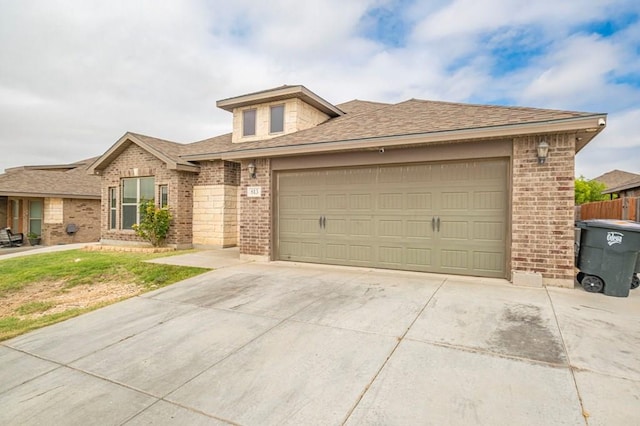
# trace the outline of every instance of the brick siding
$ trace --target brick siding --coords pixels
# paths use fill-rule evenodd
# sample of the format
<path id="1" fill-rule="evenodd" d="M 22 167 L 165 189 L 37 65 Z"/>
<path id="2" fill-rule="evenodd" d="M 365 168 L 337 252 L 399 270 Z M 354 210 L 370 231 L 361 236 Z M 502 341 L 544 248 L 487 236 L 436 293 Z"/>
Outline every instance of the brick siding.
<path id="1" fill-rule="evenodd" d="M 158 185 L 168 185 L 169 195 L 169 209 L 173 217 L 166 244 L 174 245 L 178 247 L 190 247 L 192 243 L 192 189 L 196 179 L 195 174 L 190 172 L 172 170 L 168 170 L 165 163 L 146 151 L 134 144 L 130 144 L 116 159 L 108 165 L 102 173 L 102 199 L 105 200 L 101 207 L 102 227 L 102 240 L 132 243 L 144 243 L 144 241 L 131 230 L 120 230 L 121 212 L 120 202 L 121 194 L 121 179 L 129 177 L 146 177 L 151 176 L 155 177 L 156 197 L 158 197 Z M 109 187 L 116 187 L 118 203 L 116 229 L 109 229 Z"/>
<path id="2" fill-rule="evenodd" d="M 240 204 L 241 220 L 239 224 L 239 237 L 240 253 L 246 255 L 254 255 L 268 258 L 271 254 L 271 189 L 271 171 L 269 159 L 259 159 L 254 161 L 256 168 L 256 178 L 251 178 L 247 170 L 247 166 L 251 161 L 243 160 L 241 164 L 240 183 Z M 261 187 L 261 197 L 247 197 L 247 187 Z"/>
<path id="3" fill-rule="evenodd" d="M 512 206 L 512 235 L 511 268 L 516 271 L 541 273 L 545 284 L 550 285 L 572 287 L 574 268 L 574 180 L 575 136 L 568 134 L 516 138 L 513 145 Z M 545 164 L 538 164 L 536 153 L 539 141 L 545 139 L 549 144 L 549 154 Z"/>
<path id="4" fill-rule="evenodd" d="M 76 199 L 69 199 L 67 198 L 62 201 L 63 210 L 61 223 L 43 223 L 42 243 L 46 245 L 51 245 L 90 242 L 97 242 L 100 238 L 100 219 L 101 204 L 100 200 Z M 77 232 L 71 236 L 66 233 L 66 229 L 68 224 L 75 224 L 77 228 Z M 44 203 L 47 204 L 47 198 Z"/>

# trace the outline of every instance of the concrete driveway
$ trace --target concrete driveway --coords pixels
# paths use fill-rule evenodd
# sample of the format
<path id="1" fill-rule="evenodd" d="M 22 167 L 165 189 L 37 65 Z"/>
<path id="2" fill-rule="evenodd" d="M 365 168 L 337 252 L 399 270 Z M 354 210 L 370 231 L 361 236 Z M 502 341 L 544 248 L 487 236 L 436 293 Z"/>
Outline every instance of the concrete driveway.
<path id="1" fill-rule="evenodd" d="M 1 343 L 0 348 L 0 424 L 131 425 L 148 424 L 333 425 L 498 424 L 521 425 L 636 425 L 640 416 L 640 289 L 621 299 L 586 293 L 582 290 L 517 288 L 497 280 L 274 262 L 267 264 L 249 263 L 227 267 Z"/>

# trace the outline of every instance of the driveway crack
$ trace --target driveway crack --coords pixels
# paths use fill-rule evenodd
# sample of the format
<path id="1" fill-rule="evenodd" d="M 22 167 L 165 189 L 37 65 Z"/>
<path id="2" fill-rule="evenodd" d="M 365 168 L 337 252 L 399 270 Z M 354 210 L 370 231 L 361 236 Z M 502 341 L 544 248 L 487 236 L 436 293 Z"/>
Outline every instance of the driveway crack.
<path id="1" fill-rule="evenodd" d="M 351 408 L 341 424 L 344 425 L 349 419 L 368 391 L 380 374 L 396 351 L 400 344 L 405 338 L 411 328 L 429 305 L 436 295 L 448 280 L 448 278 L 445 278 L 435 291 L 431 295 L 401 336 L 397 337 L 397 341 L 396 343 L 385 360 L 361 393 L 354 405 Z"/>

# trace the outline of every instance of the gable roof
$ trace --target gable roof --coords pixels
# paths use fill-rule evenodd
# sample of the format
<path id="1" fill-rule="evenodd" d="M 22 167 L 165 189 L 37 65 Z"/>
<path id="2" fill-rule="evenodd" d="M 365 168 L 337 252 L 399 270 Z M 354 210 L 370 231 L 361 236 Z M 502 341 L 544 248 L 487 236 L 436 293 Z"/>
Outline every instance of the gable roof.
<path id="1" fill-rule="evenodd" d="M 6 173 L 0 175 L 0 196 L 33 197 L 76 198 L 89 199 L 100 199 L 101 195 L 100 188 L 100 177 L 87 174 L 88 167 L 96 157 L 65 165 L 33 166 L 25 166 L 7 169 Z"/>
<path id="2" fill-rule="evenodd" d="M 597 177 L 592 179 L 605 184 L 606 188 L 613 188 L 621 186 L 627 183 L 635 180 L 640 179 L 640 174 L 632 173 L 615 169 Z"/>
<path id="3" fill-rule="evenodd" d="M 352 101 L 342 105 L 354 112 L 329 120 L 311 128 L 267 140 L 229 144 L 217 158 L 228 159 L 237 159 L 300 153 L 312 153 L 416 144 L 449 142 L 460 140 L 482 139 L 522 135 L 574 131 L 579 137 L 576 148 L 577 152 L 604 128 L 605 114 L 533 108 L 466 104 L 413 99 L 397 104 L 384 104 L 360 101 Z M 191 160 L 206 160 L 204 155 L 193 152 L 182 157 Z"/>
<path id="4" fill-rule="evenodd" d="M 354 100 L 334 106 L 336 113 L 332 118 L 314 127 L 266 140 L 232 143 L 230 133 L 187 144 L 182 144 L 129 132 L 124 135 L 90 167 L 90 171 L 94 173 L 104 168 L 133 142 L 166 163 L 169 169 L 198 172 L 197 161 L 220 159 L 224 160 L 356 150 L 409 145 L 506 138 L 527 135 L 551 134 L 570 131 L 576 133 L 576 153 L 605 127 L 607 114 L 509 106 L 481 105 L 411 99 L 395 104 Z M 302 86 L 283 86 L 276 88 L 218 101 L 218 106 L 226 110 L 270 100 L 291 97 L 304 98 L 305 102 L 313 102 L 305 97 L 313 95 L 315 103 L 331 105 Z"/>
<path id="5" fill-rule="evenodd" d="M 181 150 L 184 146 L 183 144 L 134 133 L 128 131 L 113 145 L 89 167 L 88 171 L 93 174 L 103 169 L 123 152 L 128 147 L 132 144 L 135 144 L 167 164 L 167 169 L 190 171 L 194 172 L 199 170 L 198 166 L 180 157 Z"/>

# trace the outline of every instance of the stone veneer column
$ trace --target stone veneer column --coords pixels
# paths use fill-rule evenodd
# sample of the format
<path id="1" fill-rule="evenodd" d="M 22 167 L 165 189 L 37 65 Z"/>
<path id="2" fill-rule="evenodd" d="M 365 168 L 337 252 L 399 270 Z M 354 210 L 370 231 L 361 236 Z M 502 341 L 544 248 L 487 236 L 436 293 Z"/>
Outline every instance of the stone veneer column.
<path id="1" fill-rule="evenodd" d="M 542 282 L 546 285 L 566 287 L 574 287 L 574 188 L 575 134 L 554 135 L 516 138 L 513 144 L 512 232 L 511 255 L 512 276 L 514 283 L 529 281 L 532 274 L 542 275 Z M 546 140 L 549 145 L 549 154 L 545 164 L 537 164 L 537 145 L 542 140 Z"/>

